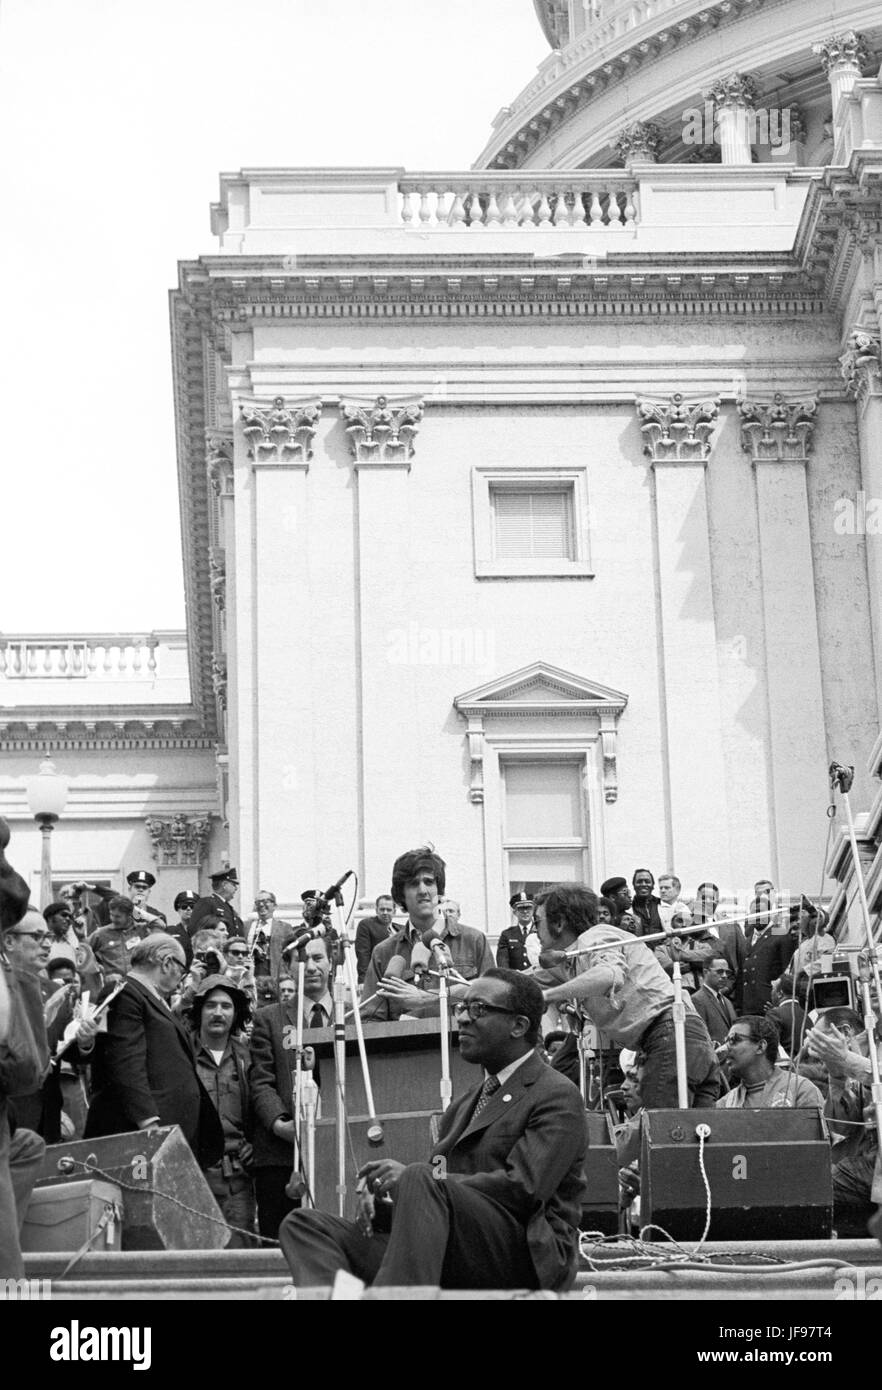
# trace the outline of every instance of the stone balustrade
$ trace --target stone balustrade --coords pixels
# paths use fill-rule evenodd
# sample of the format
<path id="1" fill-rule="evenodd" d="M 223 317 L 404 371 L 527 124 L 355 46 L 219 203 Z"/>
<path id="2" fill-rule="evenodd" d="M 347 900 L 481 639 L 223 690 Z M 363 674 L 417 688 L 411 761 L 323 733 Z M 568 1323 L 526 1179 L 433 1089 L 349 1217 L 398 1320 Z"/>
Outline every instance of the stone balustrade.
<path id="1" fill-rule="evenodd" d="M 145 635 L 113 634 L 18 635 L 12 636 L 0 635 L 0 677 L 12 680 L 99 681 L 103 682 L 121 680 L 151 681 L 158 676 L 158 653 L 162 642 L 158 634 Z"/>
<path id="2" fill-rule="evenodd" d="M 408 174 L 398 180 L 401 197 L 400 218 L 404 226 L 420 230 L 438 228 L 476 231 L 512 228 L 623 230 L 634 227 L 638 220 L 637 181 L 620 171 L 601 170 L 559 174 L 545 173 L 515 176 L 504 174 Z"/>

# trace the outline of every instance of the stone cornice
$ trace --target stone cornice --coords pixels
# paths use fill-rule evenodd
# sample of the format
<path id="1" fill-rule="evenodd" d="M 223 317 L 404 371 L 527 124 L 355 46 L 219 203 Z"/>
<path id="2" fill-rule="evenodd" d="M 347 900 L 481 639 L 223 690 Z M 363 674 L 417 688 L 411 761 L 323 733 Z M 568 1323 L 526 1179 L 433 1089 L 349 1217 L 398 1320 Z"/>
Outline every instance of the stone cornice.
<path id="1" fill-rule="evenodd" d="M 69 711 L 25 710 L 8 710 L 0 720 L 0 748 L 4 751 L 40 751 L 46 748 L 58 750 L 87 751 L 141 749 L 214 749 L 216 739 L 206 734 L 201 721 L 192 711 L 173 715 L 158 710 L 149 714 L 132 711 L 115 715 L 97 707 L 93 710 L 73 709 Z"/>
<path id="2" fill-rule="evenodd" d="M 856 255 L 871 256 L 882 239 L 882 164 L 877 151 L 854 150 L 848 167 L 829 167 L 811 184 L 794 244 L 794 257 L 808 279 L 823 287 L 824 297 L 831 306 L 840 309 L 842 295 L 849 278 L 850 264 Z"/>
<path id="3" fill-rule="evenodd" d="M 209 508 L 216 505 L 207 473 L 206 427 L 205 339 L 211 328 L 211 319 L 179 289 L 170 296 L 174 402 L 179 482 L 179 493 L 191 695 L 208 741 L 217 736 L 216 710 L 211 681 L 211 653 L 214 640 L 214 616 L 208 557 L 210 541 Z"/>

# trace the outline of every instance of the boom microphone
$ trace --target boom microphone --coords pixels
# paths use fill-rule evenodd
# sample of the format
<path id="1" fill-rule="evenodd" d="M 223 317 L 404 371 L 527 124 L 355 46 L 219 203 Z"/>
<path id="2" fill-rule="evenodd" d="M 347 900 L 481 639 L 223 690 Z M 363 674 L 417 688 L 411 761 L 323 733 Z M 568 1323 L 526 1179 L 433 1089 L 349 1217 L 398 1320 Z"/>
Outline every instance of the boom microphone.
<path id="1" fill-rule="evenodd" d="M 310 941 L 326 936 L 327 929 L 326 925 L 318 925 L 308 929 L 301 930 L 284 949 L 282 953 L 283 958 L 299 950 Z"/>
<path id="2" fill-rule="evenodd" d="M 325 901 L 336 900 L 343 886 L 352 875 L 353 877 L 354 871 L 350 869 L 345 872 L 336 882 L 323 893 L 318 896 Z"/>

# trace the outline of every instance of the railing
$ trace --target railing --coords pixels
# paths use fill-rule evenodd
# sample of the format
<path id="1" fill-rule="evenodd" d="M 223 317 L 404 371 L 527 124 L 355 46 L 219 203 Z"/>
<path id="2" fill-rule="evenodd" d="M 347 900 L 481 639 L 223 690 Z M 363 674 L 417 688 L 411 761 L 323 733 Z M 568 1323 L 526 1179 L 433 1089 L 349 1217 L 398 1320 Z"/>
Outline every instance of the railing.
<path id="1" fill-rule="evenodd" d="M 141 635 L 112 634 L 94 635 L 64 635 L 54 636 L 0 636 L 0 678 L 46 680 L 116 680 L 120 679 L 151 680 L 157 676 L 157 653 L 161 640 L 157 634 Z"/>
<path id="2" fill-rule="evenodd" d="M 543 229 L 568 228 L 614 231 L 633 229 L 639 220 L 636 180 L 620 171 L 589 171 L 557 175 L 553 173 L 532 175 L 527 170 L 522 176 L 503 173 L 451 174 L 408 174 L 399 179 L 401 222 L 408 227 L 482 231 L 531 227 Z"/>

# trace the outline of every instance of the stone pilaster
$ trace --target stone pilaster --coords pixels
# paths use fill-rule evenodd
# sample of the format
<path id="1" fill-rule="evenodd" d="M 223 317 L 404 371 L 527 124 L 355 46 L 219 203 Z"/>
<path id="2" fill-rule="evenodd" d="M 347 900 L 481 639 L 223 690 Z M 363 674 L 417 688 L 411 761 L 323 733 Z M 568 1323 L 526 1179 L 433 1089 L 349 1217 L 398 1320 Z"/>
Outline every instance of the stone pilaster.
<path id="1" fill-rule="evenodd" d="M 720 832 L 727 822 L 725 775 L 705 469 L 711 452 L 711 436 L 719 416 L 719 399 L 689 400 L 679 393 L 664 399 L 637 398 L 645 451 L 653 468 L 661 632 L 658 647 L 661 654 L 670 801 L 670 830 L 674 861 L 683 877 L 704 873 L 700 865 L 714 863 L 725 880 L 729 872 L 729 838 Z M 701 746 L 701 774 L 695 770 L 695 747 Z"/>
<path id="2" fill-rule="evenodd" d="M 210 814 L 190 815 L 179 813 L 160 816 L 149 816 L 145 818 L 145 825 L 152 844 L 152 856 L 160 867 L 198 867 L 203 861 L 211 828 Z"/>
<path id="3" fill-rule="evenodd" d="M 857 423 L 862 499 L 853 499 L 851 529 L 857 530 L 862 524 L 865 532 L 874 656 L 874 669 L 880 721 L 882 721 L 882 536 L 869 534 L 869 526 L 860 519 L 868 515 L 868 501 L 874 502 L 873 512 L 882 507 L 882 340 L 876 329 L 856 328 L 850 332 L 839 360 L 846 391 L 855 400 Z"/>
<path id="4" fill-rule="evenodd" d="M 740 402 L 742 447 L 751 457 L 755 469 L 770 737 L 770 759 L 776 850 L 775 872 L 781 889 L 797 893 L 801 867 L 816 853 L 817 829 L 804 808 L 824 804 L 827 758 L 819 641 L 806 478 L 807 459 L 813 448 L 818 405 L 816 396 L 790 402 L 778 393 Z"/>
<path id="5" fill-rule="evenodd" d="M 279 464 L 307 468 L 312 455 L 312 445 L 322 407 L 321 402 L 314 400 L 287 405 L 283 396 L 276 396 L 268 406 L 261 406 L 259 402 L 240 402 L 240 418 L 243 434 L 248 444 L 248 456 L 254 464 Z"/>

